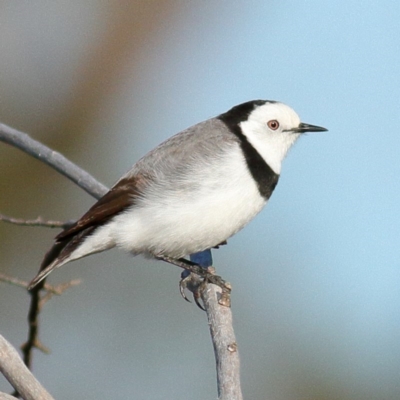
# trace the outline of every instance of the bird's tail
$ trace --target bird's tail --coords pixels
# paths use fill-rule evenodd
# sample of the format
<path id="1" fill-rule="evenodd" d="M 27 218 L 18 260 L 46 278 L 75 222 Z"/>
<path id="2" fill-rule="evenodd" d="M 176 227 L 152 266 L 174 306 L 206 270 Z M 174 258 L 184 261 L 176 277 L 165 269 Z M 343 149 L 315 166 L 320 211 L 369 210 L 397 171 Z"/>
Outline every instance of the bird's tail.
<path id="1" fill-rule="evenodd" d="M 28 290 L 31 290 L 52 272 L 56 268 L 64 264 L 67 260 L 59 257 L 61 253 L 71 240 L 63 240 L 61 241 L 56 241 L 50 250 L 46 254 L 40 268 L 39 272 L 32 281 L 28 284 Z"/>

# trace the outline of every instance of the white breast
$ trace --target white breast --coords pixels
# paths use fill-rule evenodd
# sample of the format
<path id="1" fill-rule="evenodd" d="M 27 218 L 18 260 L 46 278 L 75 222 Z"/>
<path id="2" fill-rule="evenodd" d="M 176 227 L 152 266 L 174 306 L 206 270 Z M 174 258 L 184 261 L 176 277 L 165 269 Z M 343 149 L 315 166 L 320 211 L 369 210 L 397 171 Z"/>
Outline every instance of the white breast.
<path id="1" fill-rule="evenodd" d="M 186 186 L 182 184 L 183 189 L 179 191 L 159 187 L 145 194 L 145 198 L 123 214 L 116 217 L 110 227 L 112 231 L 111 236 L 115 238 L 115 243 L 120 247 L 135 254 L 144 253 L 152 255 L 162 254 L 177 258 L 215 246 L 224 241 L 246 225 L 262 208 L 267 201 L 260 195 L 256 184 L 249 172 L 238 144 L 234 149 L 220 157 L 213 165 L 201 166 L 190 173 L 191 183 Z"/>

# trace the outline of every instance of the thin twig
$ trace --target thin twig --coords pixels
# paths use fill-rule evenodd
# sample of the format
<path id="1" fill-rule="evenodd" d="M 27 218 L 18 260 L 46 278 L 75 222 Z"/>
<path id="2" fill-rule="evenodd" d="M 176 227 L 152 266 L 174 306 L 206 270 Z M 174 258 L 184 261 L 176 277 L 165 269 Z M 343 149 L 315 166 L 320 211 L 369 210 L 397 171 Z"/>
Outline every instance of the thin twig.
<path id="1" fill-rule="evenodd" d="M 23 359 L 26 366 L 31 369 L 32 365 L 33 349 L 36 348 L 43 349 L 44 347 L 41 343 L 39 339 L 38 333 L 39 325 L 39 314 L 41 310 L 40 303 L 41 298 L 40 295 L 40 291 L 44 288 L 45 281 L 41 281 L 32 291 L 29 292 L 31 299 L 28 314 L 28 336 L 27 340 L 21 347 L 23 355 Z"/>
<path id="2" fill-rule="evenodd" d="M 55 286 L 48 284 L 44 284 L 44 288 L 51 296 L 56 295 L 61 295 L 64 291 L 73 286 L 79 285 L 82 281 L 80 279 L 77 279 L 64 283 Z M 0 281 L 14 285 L 22 288 L 27 289 L 29 282 L 21 280 L 17 278 L 6 275 L 7 274 L 0 273 Z"/>
<path id="3" fill-rule="evenodd" d="M 44 289 L 48 292 L 41 298 L 39 305 L 39 309 L 41 310 L 41 309 L 45 303 L 51 299 L 54 295 L 59 296 L 65 292 L 65 291 L 71 287 L 81 284 L 81 279 L 76 279 L 60 284 L 59 284 L 55 286 L 49 285 L 47 283 L 44 285 Z"/>
<path id="4" fill-rule="evenodd" d="M 42 296 L 40 294 L 40 290 L 30 292 L 31 298 L 30 308 L 28 318 L 29 329 L 28 332 L 28 339 L 21 347 L 25 364 L 29 368 L 31 368 L 32 362 L 32 352 L 35 347 L 45 353 L 50 353 L 49 349 L 41 343 L 38 337 L 38 318 L 41 310 L 45 303 L 55 295 L 60 295 L 69 288 L 77 285 L 81 283 L 81 280 L 76 279 L 54 286 L 44 283 L 40 286 L 47 292 Z M 22 288 L 27 289 L 29 282 L 0 273 L 0 281 L 8 283 Z"/>
<path id="5" fill-rule="evenodd" d="M 0 273 L 0 281 L 3 282 L 7 283 L 23 288 L 27 289 L 27 282 L 14 277 L 12 277 L 2 273 Z"/>
<path id="6" fill-rule="evenodd" d="M 32 220 L 26 220 L 18 218 L 9 217 L 2 214 L 0 214 L 0 221 L 1 221 L 22 226 L 46 227 L 53 228 L 64 228 L 70 224 L 70 222 L 52 221 L 46 221 L 41 218 L 43 217 L 37 217 L 36 219 Z"/>

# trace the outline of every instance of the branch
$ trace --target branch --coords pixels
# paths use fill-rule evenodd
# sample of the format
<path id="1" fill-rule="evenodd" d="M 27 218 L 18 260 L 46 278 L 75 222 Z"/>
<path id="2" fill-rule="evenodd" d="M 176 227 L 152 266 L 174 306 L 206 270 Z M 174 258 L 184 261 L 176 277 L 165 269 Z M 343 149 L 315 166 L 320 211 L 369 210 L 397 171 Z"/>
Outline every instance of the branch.
<path id="1" fill-rule="evenodd" d="M 51 228 L 65 228 L 71 224 L 71 222 L 51 221 L 45 221 L 40 217 L 35 218 L 37 219 L 31 220 L 26 220 L 18 218 L 9 217 L 2 214 L 0 214 L 0 221 L 1 221 L 22 226 L 48 227 Z"/>
<path id="2" fill-rule="evenodd" d="M 54 400 L 53 398 L 43 387 L 24 364 L 14 347 L 0 335 L 0 371 L 21 396 L 26 400 Z M 0 394 L 0 398 L 9 399 L 15 399 L 15 397 L 7 396 Z"/>
<path id="3" fill-rule="evenodd" d="M 47 296 L 60 295 L 66 290 L 70 287 L 78 285 L 82 282 L 78 279 L 76 279 L 71 281 L 54 286 L 47 284 L 44 285 L 44 289 L 48 292 Z M 0 273 L 0 281 L 8 283 L 22 288 L 27 289 L 29 282 L 21 280 L 17 278 L 6 275 L 7 274 Z"/>
<path id="4" fill-rule="evenodd" d="M 44 304 L 55 294 L 60 294 L 68 288 L 75 284 L 79 284 L 80 280 L 75 280 L 65 284 L 61 284 L 51 291 L 48 291 L 42 298 L 41 293 L 42 289 L 46 289 L 47 285 L 43 279 L 34 289 L 29 292 L 31 299 L 28 315 L 28 323 L 29 327 L 27 340 L 21 347 L 24 363 L 30 370 L 32 365 L 33 349 L 36 348 L 45 353 L 50 353 L 49 349 L 41 343 L 38 332 L 39 328 L 39 315 Z M 26 281 L 27 286 L 29 285 Z"/>
<path id="5" fill-rule="evenodd" d="M 37 291 L 31 291 L 31 298 L 30 309 L 28 317 L 29 328 L 27 341 L 21 347 L 25 364 L 29 368 L 31 368 L 32 358 L 32 354 L 34 347 L 45 353 L 51 353 L 40 341 L 38 337 L 38 317 L 41 310 L 45 303 L 51 299 L 55 295 L 60 295 L 69 288 L 77 285 L 81 283 L 80 279 L 76 279 L 55 286 L 43 283 Z M 0 281 L 8 283 L 22 288 L 27 289 L 29 282 L 0 273 Z M 41 289 L 45 289 L 45 293 L 42 297 L 40 293 Z"/>
<path id="6" fill-rule="evenodd" d="M 72 181 L 92 196 L 98 199 L 104 195 L 108 191 L 107 187 L 100 183 L 88 173 L 67 159 L 62 155 L 39 142 L 33 139 L 27 134 L 19 131 L 4 124 L 0 124 L 0 140 L 21 150 L 48 165 Z"/>
<path id="7" fill-rule="evenodd" d="M 243 400 L 240 383 L 240 362 L 239 358 L 238 347 L 233 329 L 231 308 L 225 305 L 226 300 L 223 295 L 222 290 L 219 286 L 208 284 L 201 294 L 204 306 L 207 313 L 209 327 L 214 349 L 217 371 L 218 400 Z"/>
<path id="8" fill-rule="evenodd" d="M 43 288 L 45 284 L 45 280 L 42 280 L 33 290 L 29 292 L 31 299 L 28 314 L 28 336 L 27 340 L 21 347 L 23 355 L 23 359 L 26 366 L 31 369 L 32 365 L 33 349 L 37 348 L 47 353 L 46 349 L 40 341 L 38 332 L 39 328 L 39 316 L 41 309 L 41 298 L 40 293 Z"/>
<path id="9" fill-rule="evenodd" d="M 0 392 L 0 400 L 16 400 L 16 397 L 13 396 L 2 392 Z"/>
<path id="10" fill-rule="evenodd" d="M 217 379 L 219 400 L 241 400 L 242 396 L 240 387 L 239 366 L 239 359 L 235 337 L 233 329 L 231 308 L 219 287 L 208 283 L 202 292 L 202 299 L 207 313 L 217 366 Z M 17 147 L 55 169 L 97 199 L 107 192 L 107 188 L 98 182 L 89 174 L 68 160 L 63 156 L 29 137 L 27 134 L 20 132 L 0 123 L 0 140 Z M 30 334 L 29 338 L 37 338 L 38 318 L 40 307 L 39 291 L 43 288 L 44 280 L 31 292 L 31 305 L 29 313 Z M 24 362 L 30 363 L 31 352 L 28 352 Z M 30 341 L 32 347 L 36 345 L 35 340 Z"/>

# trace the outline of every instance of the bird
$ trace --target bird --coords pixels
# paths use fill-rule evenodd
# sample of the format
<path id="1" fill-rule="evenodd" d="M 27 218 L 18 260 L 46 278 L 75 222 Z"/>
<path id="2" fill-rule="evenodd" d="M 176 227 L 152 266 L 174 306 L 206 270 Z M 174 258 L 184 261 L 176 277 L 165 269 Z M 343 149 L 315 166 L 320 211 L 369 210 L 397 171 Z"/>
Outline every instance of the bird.
<path id="1" fill-rule="evenodd" d="M 300 136 L 307 132 L 320 132 L 328 130 L 322 127 L 301 122 L 300 117 L 293 109 L 281 102 L 269 100 L 252 100 L 235 106 L 226 112 L 190 127 L 171 137 L 156 147 L 134 164 L 103 197 L 98 200 L 81 218 L 57 235 L 53 245 L 45 256 L 38 273 L 28 286 L 28 291 L 32 289 L 55 269 L 75 260 L 116 247 L 132 254 L 165 261 L 204 276 L 201 268 L 184 258 L 191 254 L 218 247 L 249 223 L 266 205 L 279 180 L 282 163 L 288 151 Z M 222 285 L 221 281 L 213 277 L 210 282 Z"/>

